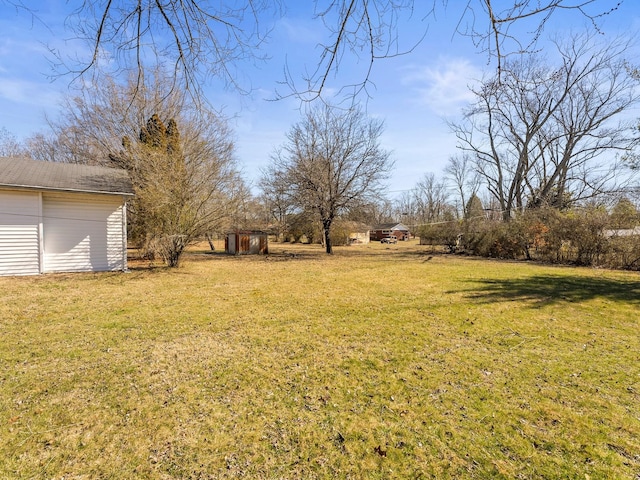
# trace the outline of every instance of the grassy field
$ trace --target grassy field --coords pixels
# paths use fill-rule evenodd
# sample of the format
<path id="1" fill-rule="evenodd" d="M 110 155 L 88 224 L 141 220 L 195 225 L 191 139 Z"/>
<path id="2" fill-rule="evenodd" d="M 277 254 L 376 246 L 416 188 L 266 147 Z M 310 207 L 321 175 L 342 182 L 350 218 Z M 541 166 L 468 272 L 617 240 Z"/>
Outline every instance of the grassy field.
<path id="1" fill-rule="evenodd" d="M 335 256 L 325 256 L 319 246 L 272 245 L 269 257 L 234 257 L 195 251 L 177 271 L 138 265 L 130 273 L 76 274 L 0 279 L 0 478 L 94 479 L 317 478 L 623 478 L 640 479 L 640 276 L 636 273 L 571 268 L 434 255 L 412 242 L 337 248 Z"/>

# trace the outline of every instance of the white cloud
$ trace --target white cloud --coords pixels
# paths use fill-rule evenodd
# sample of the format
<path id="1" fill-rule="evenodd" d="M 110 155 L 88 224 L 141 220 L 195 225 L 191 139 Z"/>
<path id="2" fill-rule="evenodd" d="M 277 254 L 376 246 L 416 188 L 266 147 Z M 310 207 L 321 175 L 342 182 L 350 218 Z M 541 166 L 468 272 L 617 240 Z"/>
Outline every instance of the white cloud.
<path id="1" fill-rule="evenodd" d="M 8 100 L 17 104 L 23 104 L 36 105 L 42 107 L 51 107 L 59 104 L 60 94 L 51 84 L 44 83 L 39 83 L 11 78 L 0 78 L 0 98 Z"/>
<path id="2" fill-rule="evenodd" d="M 457 115 L 462 107 L 467 103 L 473 101 L 474 97 L 468 87 L 480 81 L 482 74 L 481 70 L 465 59 L 455 58 L 441 58 L 435 65 L 410 67 L 402 79 L 402 83 L 414 89 L 417 94 L 418 101 L 422 104 L 427 106 L 437 114 L 443 116 Z"/>
<path id="3" fill-rule="evenodd" d="M 280 19 L 276 28 L 280 29 L 284 33 L 284 37 L 293 45 L 308 44 L 316 45 L 321 42 L 323 38 L 322 34 L 322 30 L 317 28 L 317 22 L 312 22 L 305 18 L 289 18 L 285 17 Z"/>

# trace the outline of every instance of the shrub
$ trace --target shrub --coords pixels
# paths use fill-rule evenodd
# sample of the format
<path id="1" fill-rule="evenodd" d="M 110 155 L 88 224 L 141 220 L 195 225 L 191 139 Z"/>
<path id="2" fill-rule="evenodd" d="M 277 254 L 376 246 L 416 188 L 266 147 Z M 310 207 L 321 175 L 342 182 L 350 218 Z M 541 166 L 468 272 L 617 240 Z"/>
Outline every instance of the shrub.
<path id="1" fill-rule="evenodd" d="M 640 270 L 640 236 L 614 236 L 609 239 L 609 248 L 606 265 L 611 268 L 618 268 L 630 270 Z"/>
<path id="2" fill-rule="evenodd" d="M 580 265 L 597 265 L 601 258 L 607 251 L 609 246 L 609 242 L 605 234 L 605 231 L 609 224 L 609 218 L 606 211 L 602 208 L 596 207 L 589 207 L 582 210 L 575 210 L 567 213 L 564 217 L 562 221 L 564 225 L 564 235 L 571 245 L 575 257 L 574 262 Z"/>
<path id="3" fill-rule="evenodd" d="M 563 246 L 565 242 L 562 233 L 561 223 L 562 213 L 556 209 L 547 207 L 543 207 L 526 211 L 516 219 L 522 224 L 521 229 L 523 230 L 525 254 L 528 259 L 536 259 L 551 262 L 561 262 L 564 249 Z"/>
<path id="4" fill-rule="evenodd" d="M 454 220 L 435 224 L 426 225 L 419 228 L 418 234 L 420 238 L 420 244 L 425 245 L 441 245 L 448 249 L 450 253 L 457 250 L 462 229 L 460 223 Z"/>
<path id="5" fill-rule="evenodd" d="M 332 226 L 330 235 L 332 245 L 337 246 L 342 246 L 349 245 L 349 234 L 351 233 L 352 227 L 350 222 L 335 221 Z"/>
<path id="6" fill-rule="evenodd" d="M 188 243 L 186 235 L 164 235 L 162 236 L 153 238 L 148 245 L 148 251 L 154 256 L 160 256 L 169 267 L 179 267 L 181 256 Z"/>
<path id="7" fill-rule="evenodd" d="M 488 257 L 507 258 L 506 252 L 511 249 L 507 245 L 509 242 L 505 234 L 506 224 L 501 222 L 489 221 L 482 221 L 471 224 L 467 224 L 463 238 L 463 244 L 465 251 L 471 254 Z"/>
<path id="8" fill-rule="evenodd" d="M 573 263 L 586 266 L 598 265 L 616 268 L 640 270 L 640 236 L 608 236 L 607 231 L 611 226 L 613 220 L 602 207 L 592 206 L 568 211 L 547 207 L 528 210 L 518 215 L 509 222 L 486 220 L 465 221 L 463 227 L 464 232 L 459 242 L 462 249 L 470 254 L 487 257 L 511 259 L 533 259 L 556 263 Z M 443 244 L 444 235 L 437 225 L 420 230 L 421 243 Z"/>

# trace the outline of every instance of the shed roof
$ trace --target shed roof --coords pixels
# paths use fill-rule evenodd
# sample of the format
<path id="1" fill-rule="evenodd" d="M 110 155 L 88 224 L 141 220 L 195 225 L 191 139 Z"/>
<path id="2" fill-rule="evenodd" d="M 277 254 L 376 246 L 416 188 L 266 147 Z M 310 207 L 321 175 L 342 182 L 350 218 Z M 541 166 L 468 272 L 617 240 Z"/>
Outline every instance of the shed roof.
<path id="1" fill-rule="evenodd" d="M 33 189 L 67 191 L 128 195 L 134 195 L 132 183 L 126 170 L 122 169 L 95 166 L 39 161 L 24 157 L 0 157 L 0 187 L 13 187 Z"/>
<path id="2" fill-rule="evenodd" d="M 374 230 L 404 230 L 409 231 L 409 228 L 404 225 L 400 223 L 385 223 L 383 224 L 375 225 Z"/>
<path id="3" fill-rule="evenodd" d="M 268 235 L 268 232 L 264 230 L 256 229 L 238 229 L 234 230 L 226 231 L 226 235 L 242 234 L 245 235 L 249 234 L 250 235 Z"/>

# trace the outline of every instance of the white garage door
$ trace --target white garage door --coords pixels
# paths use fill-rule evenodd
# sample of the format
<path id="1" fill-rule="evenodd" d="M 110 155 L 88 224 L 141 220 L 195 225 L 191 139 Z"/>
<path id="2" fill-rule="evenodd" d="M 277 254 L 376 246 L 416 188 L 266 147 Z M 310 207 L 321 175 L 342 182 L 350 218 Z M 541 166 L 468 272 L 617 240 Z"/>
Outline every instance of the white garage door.
<path id="1" fill-rule="evenodd" d="M 0 275 L 31 275 L 40 273 L 39 256 L 39 236 L 40 201 L 38 193 L 7 191 L 0 191 Z"/>
<path id="2" fill-rule="evenodd" d="M 44 272 L 101 271 L 124 269 L 122 211 L 119 197 L 91 195 L 43 195 Z"/>

